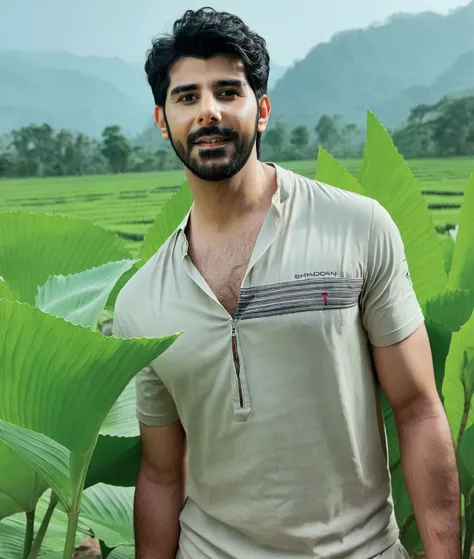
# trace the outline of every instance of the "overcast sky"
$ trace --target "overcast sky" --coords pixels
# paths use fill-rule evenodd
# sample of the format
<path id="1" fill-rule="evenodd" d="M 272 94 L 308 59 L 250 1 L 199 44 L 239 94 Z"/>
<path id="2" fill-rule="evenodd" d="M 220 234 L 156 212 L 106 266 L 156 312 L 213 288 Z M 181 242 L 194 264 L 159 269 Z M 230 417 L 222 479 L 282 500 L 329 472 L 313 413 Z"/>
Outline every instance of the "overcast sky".
<path id="1" fill-rule="evenodd" d="M 365 27 L 371 23 L 384 21 L 390 15 L 397 12 L 417 12 L 430 10 L 444 14 L 459 6 L 468 4 L 469 0 L 237 0 L 212 0 L 206 1 L 182 0 L 0 0 L 0 49 L 18 49 L 31 50 L 54 49 L 66 50 L 75 54 L 117 56 L 127 60 L 142 60 L 153 36 L 170 30 L 173 22 L 187 9 L 195 9 L 206 5 L 238 14 L 250 27 L 266 38 L 272 62 L 287 66 L 297 59 L 303 58 L 313 45 L 330 39 L 333 34 L 344 29 Z"/>

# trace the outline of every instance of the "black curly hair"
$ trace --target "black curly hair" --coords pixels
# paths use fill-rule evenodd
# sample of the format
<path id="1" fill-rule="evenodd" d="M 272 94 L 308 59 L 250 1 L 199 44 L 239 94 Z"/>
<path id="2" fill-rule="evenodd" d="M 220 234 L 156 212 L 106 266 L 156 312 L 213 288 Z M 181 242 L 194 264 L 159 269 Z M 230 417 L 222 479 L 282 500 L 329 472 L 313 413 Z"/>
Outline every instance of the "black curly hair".
<path id="1" fill-rule="evenodd" d="M 152 48 L 148 50 L 145 65 L 147 80 L 153 94 L 155 105 L 164 108 L 167 92 L 170 84 L 169 69 L 181 57 L 193 57 L 207 59 L 220 54 L 235 54 L 243 60 L 246 76 L 258 102 L 263 95 L 267 94 L 270 65 L 270 59 L 265 40 L 253 31 L 238 17 L 227 12 L 218 12 L 211 7 L 203 7 L 196 11 L 187 10 L 181 18 L 175 21 L 172 34 L 159 37 L 152 41 Z M 257 133 L 257 153 L 260 152 L 261 133 Z"/>

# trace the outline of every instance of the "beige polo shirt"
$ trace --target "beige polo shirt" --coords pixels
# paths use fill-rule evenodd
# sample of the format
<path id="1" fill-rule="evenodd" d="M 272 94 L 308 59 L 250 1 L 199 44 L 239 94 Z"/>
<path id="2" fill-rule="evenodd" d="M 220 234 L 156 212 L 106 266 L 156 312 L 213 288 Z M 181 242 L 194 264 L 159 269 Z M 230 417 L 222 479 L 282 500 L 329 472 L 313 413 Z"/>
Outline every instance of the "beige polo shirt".
<path id="1" fill-rule="evenodd" d="M 303 177 L 275 165 L 278 187 L 256 243 L 241 289 L 235 320 L 224 309 L 187 255 L 188 243 L 184 232 L 189 214 L 161 248 L 124 287 L 117 300 L 114 333 L 121 337 L 157 337 L 184 331 L 177 341 L 137 376 L 137 418 L 146 425 L 163 426 L 180 419 L 187 434 L 188 450 L 187 500 L 181 515 L 180 557 L 187 559 L 293 559 L 302 558 L 367 559 L 388 549 L 399 537 L 390 491 L 390 477 L 385 457 L 385 430 L 378 427 L 381 421 L 369 343 L 384 347 L 403 340 L 423 322 L 423 316 L 410 282 L 401 235 L 386 210 L 376 201 Z"/>

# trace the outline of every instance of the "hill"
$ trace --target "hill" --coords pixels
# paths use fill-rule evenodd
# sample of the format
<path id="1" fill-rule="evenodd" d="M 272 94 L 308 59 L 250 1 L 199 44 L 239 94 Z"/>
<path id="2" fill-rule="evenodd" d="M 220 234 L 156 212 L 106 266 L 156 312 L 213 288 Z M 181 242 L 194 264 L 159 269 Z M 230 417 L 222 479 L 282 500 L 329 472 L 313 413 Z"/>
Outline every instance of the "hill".
<path id="1" fill-rule="evenodd" d="M 394 126 L 406 121 L 411 109 L 416 106 L 422 104 L 433 104 L 440 100 L 443 96 L 448 95 L 454 97 L 458 97 L 474 95 L 474 50 L 459 57 L 454 64 L 444 72 L 428 87 L 419 86 L 411 87 L 400 95 L 386 101 L 374 105 L 372 109 L 383 122 L 388 126 Z"/>
<path id="2" fill-rule="evenodd" d="M 304 59 L 293 65 L 279 81 L 271 92 L 275 119 L 282 119 L 295 124 L 306 124 L 313 127 L 321 114 L 341 114 L 345 119 L 361 124 L 365 123 L 366 107 L 374 110 L 384 102 L 389 102 L 401 95 L 416 97 L 415 93 L 406 91 L 413 87 L 430 87 L 463 55 L 474 50 L 474 0 L 470 4 L 445 16 L 429 12 L 415 15 L 399 14 L 393 16 L 383 25 L 372 26 L 366 29 L 346 31 L 337 35 L 329 42 L 315 46 Z"/>
<path id="3" fill-rule="evenodd" d="M 434 103 L 445 94 L 460 95 L 472 92 L 474 83 L 474 0 L 445 16 L 429 12 L 415 15 L 396 14 L 382 24 L 336 34 L 329 42 L 316 45 L 305 58 L 288 68 L 272 64 L 269 83 L 273 122 L 283 120 L 292 125 L 305 124 L 313 128 L 322 114 L 341 115 L 344 121 L 364 126 L 367 106 L 388 126 L 400 125 L 407 117 L 411 108 L 419 103 Z M 153 101 L 145 76 L 142 63 L 129 63 L 118 58 L 82 57 L 59 51 L 31 52 L 0 52 L 0 67 L 2 87 L 0 91 L 0 134 L 25 124 L 47 122 L 55 128 L 70 128 L 96 137 L 108 124 L 118 124 L 131 136 L 141 136 L 142 143 L 158 147 L 162 144 L 152 119 Z"/>
<path id="4" fill-rule="evenodd" d="M 46 122 L 55 128 L 65 128 L 86 133 L 93 136 L 98 136 L 107 124 L 120 124 L 130 135 L 143 130 L 147 115 L 143 105 L 109 81 L 83 73 L 78 70 L 57 68 L 46 64 L 41 64 L 20 55 L 0 53 L 0 69 L 2 86 L 0 90 L 0 134 L 32 122 L 41 123 Z"/>
<path id="5" fill-rule="evenodd" d="M 76 56 L 67 52 L 57 51 L 25 52 L 9 51 L 0 53 L 0 67 L 2 86 L 0 90 L 0 134 L 33 122 L 39 123 L 46 122 L 55 128 L 64 128 L 81 131 L 91 136 L 98 136 L 106 125 L 119 124 L 131 137 L 140 134 L 146 129 L 153 111 L 153 99 L 142 64 L 125 62 L 119 58 L 107 58 L 95 56 Z M 284 66 L 272 65 L 270 77 L 270 87 L 287 71 Z"/>

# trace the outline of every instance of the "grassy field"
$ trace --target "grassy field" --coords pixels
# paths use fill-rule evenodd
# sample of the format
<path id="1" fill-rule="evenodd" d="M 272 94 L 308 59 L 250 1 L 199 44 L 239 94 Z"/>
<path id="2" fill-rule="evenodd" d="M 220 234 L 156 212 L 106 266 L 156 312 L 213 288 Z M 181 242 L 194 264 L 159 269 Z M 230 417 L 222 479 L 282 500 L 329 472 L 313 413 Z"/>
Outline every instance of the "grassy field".
<path id="1" fill-rule="evenodd" d="M 71 177 L 66 178 L 22 179 L 0 181 L 0 212 L 11 211 L 33 211 L 66 215 L 90 220 L 106 228 L 121 237 L 135 254 L 139 242 L 167 199 L 185 180 L 184 171 L 171 172 Z M 408 162 L 425 195 L 437 226 L 455 225 L 458 221 L 463 192 L 470 174 L 474 172 L 474 158 L 453 158 L 451 159 L 413 160 Z M 291 169 L 303 175 L 315 178 L 316 161 L 279 162 L 282 167 Z M 361 162 L 357 160 L 342 161 L 351 173 L 356 174 Z"/>

